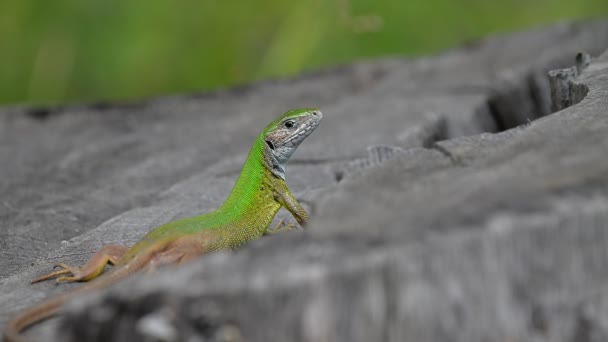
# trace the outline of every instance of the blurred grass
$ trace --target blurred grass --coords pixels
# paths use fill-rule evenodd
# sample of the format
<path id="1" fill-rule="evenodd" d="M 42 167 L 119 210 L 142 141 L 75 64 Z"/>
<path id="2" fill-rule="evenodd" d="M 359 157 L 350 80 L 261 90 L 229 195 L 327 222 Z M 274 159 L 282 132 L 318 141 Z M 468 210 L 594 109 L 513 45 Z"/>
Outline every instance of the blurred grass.
<path id="1" fill-rule="evenodd" d="M 190 92 L 216 88 L 264 78 L 294 74 L 304 70 L 363 58 L 386 55 L 431 53 L 486 34 L 520 29 L 565 19 L 583 18 L 608 14 L 608 0 L 581 0 L 577 1 L 541 0 L 528 1 L 446 0 L 407 1 L 399 0 L 313 0 L 293 1 L 271 0 L 243 1 L 145 0 L 1 0 L 0 5 L 0 103 L 24 103 L 49 104 L 78 101 L 105 100 L 128 100 L 161 94 Z"/>

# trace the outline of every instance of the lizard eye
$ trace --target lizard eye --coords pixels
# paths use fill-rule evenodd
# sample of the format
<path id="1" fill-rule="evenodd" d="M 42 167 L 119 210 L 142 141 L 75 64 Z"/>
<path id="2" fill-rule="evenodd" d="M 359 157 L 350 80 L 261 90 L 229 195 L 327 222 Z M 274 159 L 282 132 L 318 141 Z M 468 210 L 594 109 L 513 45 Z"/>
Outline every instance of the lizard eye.
<path id="1" fill-rule="evenodd" d="M 284 125 L 287 128 L 292 128 L 294 126 L 294 122 L 291 120 L 289 120 L 285 122 Z"/>

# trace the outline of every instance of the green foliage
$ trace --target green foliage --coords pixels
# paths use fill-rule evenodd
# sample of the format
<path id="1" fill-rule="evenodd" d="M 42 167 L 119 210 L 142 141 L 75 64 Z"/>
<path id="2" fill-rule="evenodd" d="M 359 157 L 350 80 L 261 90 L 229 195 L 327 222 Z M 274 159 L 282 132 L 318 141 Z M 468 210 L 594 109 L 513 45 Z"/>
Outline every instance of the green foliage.
<path id="1" fill-rule="evenodd" d="M 368 57 L 396 54 L 418 54 L 434 52 L 489 33 L 520 29 L 564 19 L 589 17 L 608 13 L 608 0 L 582 0 L 576 1 L 542 0 L 529 1 L 447 0 L 406 1 L 400 0 L 314 0 L 294 1 L 272 0 L 242 1 L 196 0 L 1 0 L 0 5 L 0 103 L 55 103 L 109 99 L 114 100 L 128 100 L 160 94 L 200 91 L 265 78 L 295 74 L 303 70 Z"/>

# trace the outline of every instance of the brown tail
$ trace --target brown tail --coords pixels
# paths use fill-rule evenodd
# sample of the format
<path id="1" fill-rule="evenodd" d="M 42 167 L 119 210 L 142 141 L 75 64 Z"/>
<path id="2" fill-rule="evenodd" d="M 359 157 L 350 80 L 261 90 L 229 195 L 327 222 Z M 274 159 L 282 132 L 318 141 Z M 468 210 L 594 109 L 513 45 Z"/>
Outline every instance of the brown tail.
<path id="1" fill-rule="evenodd" d="M 133 259 L 128 268 L 116 266 L 100 277 L 86 284 L 35 305 L 27 310 L 20 313 L 12 320 L 5 325 L 3 336 L 5 342 L 27 342 L 28 340 L 20 333 L 29 327 L 37 323 L 57 315 L 63 304 L 69 300 L 82 294 L 93 290 L 105 288 L 114 284 L 144 267 L 146 259 L 145 257 Z"/>
<path id="2" fill-rule="evenodd" d="M 3 335 L 5 342 L 24 342 L 28 341 L 25 337 L 21 335 L 21 331 L 36 323 L 44 320 L 56 315 L 62 304 L 68 299 L 74 296 L 74 293 L 68 292 L 42 302 L 19 314 L 11 321 L 6 324 Z"/>

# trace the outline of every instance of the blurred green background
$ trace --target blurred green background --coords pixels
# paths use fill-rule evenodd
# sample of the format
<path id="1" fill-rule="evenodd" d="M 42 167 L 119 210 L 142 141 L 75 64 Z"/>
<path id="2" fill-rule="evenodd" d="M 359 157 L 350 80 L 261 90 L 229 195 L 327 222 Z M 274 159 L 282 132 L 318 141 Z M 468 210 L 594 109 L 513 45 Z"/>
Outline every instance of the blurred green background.
<path id="1" fill-rule="evenodd" d="M 24 103 L 49 104 L 98 100 L 131 100 L 155 95 L 206 90 L 271 77 L 290 75 L 309 69 L 377 56 L 400 54 L 410 55 L 432 53 L 487 34 L 526 28 L 565 19 L 582 18 L 608 14 L 608 0 L 506 0 L 502 1 L 482 0 L 303 0 L 299 1 L 267 0 L 247 1 L 139 0 L 0 0 L 0 103 Z"/>

